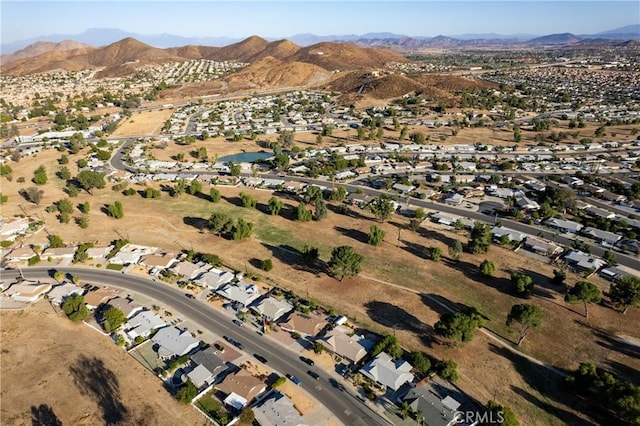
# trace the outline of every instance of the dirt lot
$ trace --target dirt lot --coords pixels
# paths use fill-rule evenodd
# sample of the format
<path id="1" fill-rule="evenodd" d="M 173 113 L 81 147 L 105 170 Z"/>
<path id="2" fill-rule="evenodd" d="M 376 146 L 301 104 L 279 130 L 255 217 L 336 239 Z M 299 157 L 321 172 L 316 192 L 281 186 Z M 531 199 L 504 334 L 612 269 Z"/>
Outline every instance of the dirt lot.
<path id="1" fill-rule="evenodd" d="M 171 109 L 163 109 L 159 110 L 155 110 L 135 113 L 130 117 L 124 120 L 117 129 L 111 136 L 116 137 L 143 136 L 148 136 L 159 135 L 162 128 L 167 120 L 171 117 L 173 110 Z"/>
<path id="2" fill-rule="evenodd" d="M 167 425 L 184 424 L 203 425 L 207 424 L 203 417 L 190 406 L 177 403 L 163 387 L 160 381 L 104 336 L 82 324 L 74 324 L 63 316 L 56 315 L 47 301 L 42 301 L 23 312 L 2 312 L 0 316 L 1 321 L 2 361 L 0 365 L 2 406 L 0 422 L 4 425 L 56 424 L 75 425 L 117 424 L 130 425 Z"/>
<path id="3" fill-rule="evenodd" d="M 485 257 L 463 254 L 457 262 L 447 259 L 447 244 L 455 237 L 466 243 L 466 236 L 425 227 L 418 233 L 404 229 L 398 242 L 398 225 L 404 226 L 407 220 L 396 217 L 381 227 L 387 232 L 387 239 L 380 248 L 366 245 L 366 235 L 374 222 L 366 212 L 355 209 L 350 217 L 333 213 L 321 222 L 298 223 L 290 219 L 297 200 L 286 200 L 282 216 L 272 217 L 264 213 L 265 204 L 272 194 L 266 191 L 219 187 L 224 197 L 222 202 L 214 204 L 203 198 L 186 195 L 174 199 L 163 193 L 161 200 L 147 200 L 137 196 L 125 197 L 106 188 L 92 195 L 80 194 L 73 203 L 91 202 L 90 227 L 84 231 L 74 224 L 60 224 L 53 214 L 42 211 L 47 205 L 63 197 L 61 182 L 52 176 L 59 153 L 49 151 L 38 155 L 38 161 L 14 163 L 14 182 L 3 181 L 3 194 L 9 195 L 9 201 L 3 208 L 5 216 L 20 213 L 19 204 L 30 214 L 36 213 L 45 219 L 49 232 L 61 235 L 65 242 L 97 241 L 107 243 L 121 235 L 133 241 L 176 251 L 185 248 L 216 253 L 237 270 L 260 272 L 256 267 L 261 259 L 273 258 L 274 268 L 264 278 L 302 294 L 306 293 L 323 304 L 345 313 L 365 326 L 397 335 L 407 349 L 422 350 L 436 357 L 454 359 L 458 362 L 462 388 L 483 403 L 494 397 L 513 408 L 523 424 L 561 424 L 575 420 L 575 412 L 556 392 L 555 384 L 543 382 L 548 373 L 542 373 L 528 363 L 505 352 L 492 341 L 480 334 L 467 346 L 456 348 L 440 345 L 433 338 L 432 327 L 443 311 L 433 298 L 451 306 L 475 306 L 487 317 L 486 326 L 509 341 L 517 337 L 503 324 L 509 310 L 514 303 L 535 303 L 541 307 L 545 316 L 542 328 L 532 332 L 521 348 L 524 352 L 560 368 L 573 370 L 580 362 L 593 361 L 620 374 L 637 375 L 640 360 L 615 340 L 615 335 L 622 334 L 636 338 L 640 312 L 631 308 L 625 317 L 604 306 L 591 306 L 588 322 L 583 318 L 581 305 L 566 305 L 562 299 L 562 291 L 549 283 L 553 267 L 493 245 L 486 257 L 497 264 L 498 271 L 492 280 L 479 280 L 477 266 Z M 321 270 L 308 271 L 295 253 L 307 244 L 319 247 L 322 260 L 328 260 L 332 246 L 351 245 L 366 258 L 362 276 L 338 282 Z M 254 239 L 236 243 L 203 232 L 191 225 L 210 216 L 213 211 L 224 211 L 234 217 L 243 217 L 255 224 Z M 38 206 L 28 204 L 17 195 L 18 188 L 32 185 L 16 183 L 16 175 L 30 178 L 40 162 L 50 171 L 50 183 L 45 186 L 45 200 Z M 538 289 L 531 299 L 524 301 L 510 295 L 508 277 L 515 269 L 533 275 Z M 117 220 L 106 217 L 99 207 L 120 199 L 124 205 L 125 219 Z M 238 192 L 252 192 L 258 200 L 258 209 L 238 208 Z M 443 249 L 443 260 L 437 264 L 425 259 L 424 247 L 437 246 Z M 596 277 L 593 282 L 606 290 L 609 284 Z M 418 294 L 390 286 L 386 282 L 413 289 Z M 572 285 L 580 278 L 571 274 L 566 282 Z M 43 232 L 37 238 L 46 238 Z"/>

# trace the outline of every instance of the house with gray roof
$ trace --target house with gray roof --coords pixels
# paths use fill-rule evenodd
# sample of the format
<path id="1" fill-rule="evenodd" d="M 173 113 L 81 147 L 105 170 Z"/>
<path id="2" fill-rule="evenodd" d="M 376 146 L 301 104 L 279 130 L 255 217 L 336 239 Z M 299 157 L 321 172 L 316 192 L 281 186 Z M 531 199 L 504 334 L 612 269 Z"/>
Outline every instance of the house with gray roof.
<path id="1" fill-rule="evenodd" d="M 587 214 L 593 217 L 597 217 L 607 219 L 611 219 L 615 218 L 615 213 L 605 209 L 593 206 L 589 206 L 584 209 L 584 210 Z"/>
<path id="2" fill-rule="evenodd" d="M 261 426 L 303 426 L 307 425 L 289 397 L 282 393 L 276 391 L 266 398 L 253 408 L 255 418 Z"/>
<path id="3" fill-rule="evenodd" d="M 195 386 L 199 389 L 203 387 L 212 383 L 215 379 L 212 373 L 205 367 L 201 365 L 198 365 L 187 373 L 187 376 Z"/>
<path id="4" fill-rule="evenodd" d="M 228 271 L 224 271 L 216 268 L 212 268 L 207 271 L 202 273 L 195 278 L 194 282 L 199 285 L 207 287 L 211 289 L 217 289 L 221 286 L 226 284 L 232 281 L 235 277 L 234 273 Z"/>
<path id="5" fill-rule="evenodd" d="M 137 313 L 142 311 L 143 307 L 129 298 L 125 298 L 117 296 L 109 300 L 106 304 L 105 310 L 111 307 L 115 307 L 124 313 L 126 318 L 131 318 Z"/>
<path id="6" fill-rule="evenodd" d="M 430 389 L 430 387 L 420 386 L 411 389 L 402 400 L 406 401 L 414 412 L 421 413 L 423 417 L 424 424 L 431 426 L 452 426 L 458 423 L 463 413 L 457 411 L 461 404 L 449 395 L 442 398 Z"/>
<path id="7" fill-rule="evenodd" d="M 577 234 L 584 226 L 577 222 L 555 218 L 550 218 L 546 220 L 545 224 L 551 228 L 558 230 L 564 233 L 568 233 Z"/>
<path id="8" fill-rule="evenodd" d="M 147 337 L 153 330 L 157 330 L 167 326 L 167 325 L 158 314 L 150 311 L 142 311 L 134 316 L 125 323 L 123 328 L 126 330 L 126 334 L 133 340 L 140 336 L 143 337 Z"/>
<path id="9" fill-rule="evenodd" d="M 579 250 L 574 249 L 565 254 L 564 259 L 572 266 L 584 270 L 597 270 L 606 265 L 606 262 L 602 259 L 596 256 L 585 253 Z"/>
<path id="10" fill-rule="evenodd" d="M 592 227 L 587 227 L 583 229 L 582 233 L 586 236 L 593 238 L 599 242 L 608 244 L 609 245 L 613 245 L 617 242 L 623 237 L 615 233 L 602 230 Z"/>
<path id="11" fill-rule="evenodd" d="M 499 226 L 494 226 L 491 230 L 492 235 L 495 241 L 499 241 L 506 236 L 509 242 L 513 241 L 520 242 L 525 238 L 525 234 L 516 231 L 505 227 Z"/>
<path id="12" fill-rule="evenodd" d="M 559 245 L 551 241 L 535 236 L 527 235 L 524 242 L 525 249 L 544 256 L 552 256 L 562 252 L 563 248 Z"/>
<path id="13" fill-rule="evenodd" d="M 406 361 L 402 360 L 395 361 L 386 352 L 382 352 L 360 370 L 361 374 L 395 391 L 396 391 L 404 384 L 411 381 L 415 378 L 411 372 L 413 367 Z"/>
<path id="14" fill-rule="evenodd" d="M 192 337 L 192 336 L 189 332 L 181 330 L 173 326 L 169 326 L 159 330 L 151 339 L 155 344 L 159 345 L 158 352 L 159 357 L 165 359 L 171 358 L 177 356 L 182 356 L 187 354 L 195 349 L 199 346 L 200 341 Z"/>
<path id="15" fill-rule="evenodd" d="M 250 309 L 266 317 L 269 321 L 274 322 L 276 321 L 293 310 L 293 306 L 288 302 L 271 297 L 260 299 L 260 300 L 251 305 Z"/>
<path id="16" fill-rule="evenodd" d="M 54 306 L 59 306 L 63 303 L 65 298 L 74 295 L 80 295 L 84 294 L 85 290 L 84 288 L 75 285 L 75 284 L 66 282 L 62 284 L 53 286 L 51 290 L 48 294 L 49 300 Z"/>
<path id="17" fill-rule="evenodd" d="M 236 284 L 226 284 L 215 293 L 231 301 L 237 302 L 246 307 L 261 296 L 259 288 L 255 285 L 248 282 L 242 281 Z"/>
<path id="18" fill-rule="evenodd" d="M 204 367 L 215 377 L 228 370 L 228 365 L 217 355 L 217 351 L 215 347 L 210 346 L 205 349 L 200 350 L 190 355 L 191 361 L 196 364 Z"/>

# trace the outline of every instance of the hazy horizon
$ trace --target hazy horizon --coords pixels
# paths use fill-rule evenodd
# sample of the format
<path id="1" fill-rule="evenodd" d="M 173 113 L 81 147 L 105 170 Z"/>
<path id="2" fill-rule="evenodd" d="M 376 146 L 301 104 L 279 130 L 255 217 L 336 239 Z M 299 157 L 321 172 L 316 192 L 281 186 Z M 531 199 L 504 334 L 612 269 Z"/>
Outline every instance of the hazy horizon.
<path id="1" fill-rule="evenodd" d="M 590 34 L 639 23 L 640 19 L 640 1 L 566 1 L 562 2 L 542 1 L 405 1 L 401 2 L 350 0 L 340 2 L 328 1 L 290 1 L 192 1 L 188 2 L 166 1 L 111 2 L 105 1 L 84 2 L 80 1 L 3 1 L 1 15 L 3 44 L 56 34 L 79 34 L 91 28 L 110 28 L 146 35 L 167 33 L 185 37 L 217 37 L 244 38 L 254 34 L 269 38 L 280 38 L 309 33 L 320 36 L 387 32 L 412 36 L 427 36 L 493 33 L 505 35 L 516 34 L 544 35 L 558 33 Z"/>

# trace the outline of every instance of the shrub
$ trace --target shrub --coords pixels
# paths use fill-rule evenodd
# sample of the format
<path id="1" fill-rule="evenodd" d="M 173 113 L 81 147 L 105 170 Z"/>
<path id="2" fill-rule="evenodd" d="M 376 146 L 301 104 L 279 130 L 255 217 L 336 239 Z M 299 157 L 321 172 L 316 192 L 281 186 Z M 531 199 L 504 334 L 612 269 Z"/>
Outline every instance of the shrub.
<path id="1" fill-rule="evenodd" d="M 273 264 L 271 259 L 266 259 L 261 262 L 261 269 L 262 269 L 267 272 L 268 272 L 273 269 Z"/>

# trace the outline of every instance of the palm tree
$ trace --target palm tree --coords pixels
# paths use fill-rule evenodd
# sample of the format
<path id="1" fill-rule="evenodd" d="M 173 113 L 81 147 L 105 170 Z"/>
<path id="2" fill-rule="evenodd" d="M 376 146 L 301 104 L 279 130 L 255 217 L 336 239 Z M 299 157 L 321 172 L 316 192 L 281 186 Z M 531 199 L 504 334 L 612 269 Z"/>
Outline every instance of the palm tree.
<path id="1" fill-rule="evenodd" d="M 408 402 L 408 401 L 405 400 L 401 405 L 399 411 L 400 416 L 402 419 L 406 419 L 411 411 L 411 408 Z"/>

